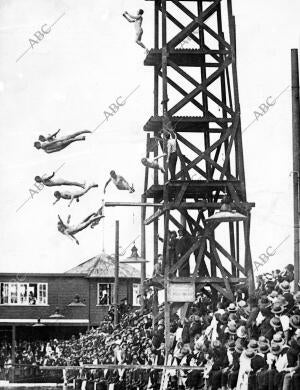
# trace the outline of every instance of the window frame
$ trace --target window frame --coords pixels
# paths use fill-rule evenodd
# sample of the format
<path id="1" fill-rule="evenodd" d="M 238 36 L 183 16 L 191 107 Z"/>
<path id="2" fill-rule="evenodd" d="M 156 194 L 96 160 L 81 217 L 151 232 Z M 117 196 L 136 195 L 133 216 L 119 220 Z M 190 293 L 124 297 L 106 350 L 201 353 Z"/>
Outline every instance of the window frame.
<path id="1" fill-rule="evenodd" d="M 138 299 L 139 298 L 135 297 L 134 292 L 136 288 L 137 291 L 137 295 L 141 294 L 141 284 L 137 283 L 132 283 L 132 306 L 135 307 L 140 307 L 141 305 L 142 304 L 138 303 Z M 138 304 L 135 304 L 136 303 Z"/>
<path id="2" fill-rule="evenodd" d="M 109 306 L 113 305 L 114 301 L 114 283 L 110 282 L 106 283 L 101 282 L 97 282 L 97 293 L 96 306 L 101 306 L 106 307 L 104 306 Z M 108 289 L 108 290 L 110 294 L 110 299 L 108 299 L 108 303 L 106 304 L 100 304 L 99 301 L 99 287 L 100 285 L 104 285 L 109 286 Z"/>
<path id="3" fill-rule="evenodd" d="M 3 281 L 5 282 L 0 282 L 0 295 L 1 293 L 0 302 L 0 306 L 49 306 L 48 301 L 48 282 L 7 282 Z M 29 303 L 29 295 L 30 287 L 34 287 L 32 286 L 36 286 L 36 303 L 34 304 Z M 21 296 L 22 286 L 26 292 L 25 296 L 26 298 L 21 301 Z M 12 302 L 15 298 L 11 299 L 16 295 L 16 297 L 16 302 Z M 14 292 L 14 286 L 16 286 L 16 292 Z M 39 293 L 44 290 L 45 294 Z M 4 302 L 5 299 L 8 302 Z"/>

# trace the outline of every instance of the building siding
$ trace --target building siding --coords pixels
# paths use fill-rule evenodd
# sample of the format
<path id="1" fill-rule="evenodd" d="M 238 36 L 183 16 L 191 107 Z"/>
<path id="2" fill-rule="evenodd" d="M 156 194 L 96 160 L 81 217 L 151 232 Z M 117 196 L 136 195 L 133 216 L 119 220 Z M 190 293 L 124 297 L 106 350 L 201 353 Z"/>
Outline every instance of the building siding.
<path id="1" fill-rule="evenodd" d="M 0 326 L 1 324 L 1 319 L 45 319 L 55 312 L 56 307 L 59 307 L 60 313 L 64 315 L 66 319 L 82 319 L 89 320 L 91 326 L 98 326 L 108 312 L 108 306 L 97 306 L 97 283 L 113 283 L 114 279 L 94 278 L 88 278 L 84 275 L 72 276 L 64 276 L 64 274 L 53 276 L 45 274 L 34 275 L 26 274 L 26 283 L 48 283 L 48 306 L 31 305 L 27 306 L 19 305 L 0 305 Z M 139 283 L 139 279 L 119 279 L 119 300 L 128 297 L 128 301 L 132 304 L 132 283 Z M 79 307 L 73 306 L 68 306 L 73 300 L 76 294 L 80 295 L 80 299 L 86 306 Z M 4 274 L 0 274 L 0 282 L 5 282 L 14 281 L 12 275 Z"/>

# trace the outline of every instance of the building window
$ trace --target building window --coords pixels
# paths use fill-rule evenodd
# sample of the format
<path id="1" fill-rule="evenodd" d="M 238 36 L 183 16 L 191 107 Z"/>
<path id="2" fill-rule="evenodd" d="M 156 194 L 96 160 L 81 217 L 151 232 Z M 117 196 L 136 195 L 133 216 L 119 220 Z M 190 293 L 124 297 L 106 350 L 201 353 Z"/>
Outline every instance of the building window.
<path id="1" fill-rule="evenodd" d="M 133 289 L 133 301 L 132 305 L 135 306 L 140 306 L 140 300 L 138 296 L 140 295 L 140 284 L 134 284 L 132 285 Z"/>
<path id="2" fill-rule="evenodd" d="M 112 283 L 98 283 L 97 294 L 97 304 L 100 305 L 111 305 L 113 302 L 113 292 L 114 284 Z"/>
<path id="3" fill-rule="evenodd" d="M 10 282 L 6 283 L 5 282 L 0 284 L 0 304 L 17 305 L 48 305 L 48 283 L 14 283 Z"/>
<path id="4" fill-rule="evenodd" d="M 9 283 L 1 283 L 1 287 L 0 291 L 1 297 L 1 304 L 8 304 L 9 302 Z"/>
<path id="5" fill-rule="evenodd" d="M 39 283 L 38 286 L 38 304 L 41 305 L 46 305 L 48 301 L 48 285 L 45 283 Z"/>

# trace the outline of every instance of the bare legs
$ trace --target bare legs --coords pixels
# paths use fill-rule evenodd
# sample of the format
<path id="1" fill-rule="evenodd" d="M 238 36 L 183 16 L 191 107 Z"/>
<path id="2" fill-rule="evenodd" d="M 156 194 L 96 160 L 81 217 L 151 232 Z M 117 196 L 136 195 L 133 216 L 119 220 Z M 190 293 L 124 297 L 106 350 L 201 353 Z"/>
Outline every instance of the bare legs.
<path id="1" fill-rule="evenodd" d="M 57 139 L 57 142 L 70 140 L 80 135 L 88 133 L 91 133 L 91 131 L 87 130 L 82 130 L 84 131 L 79 131 L 67 136 L 63 137 L 62 137 L 59 139 Z"/>

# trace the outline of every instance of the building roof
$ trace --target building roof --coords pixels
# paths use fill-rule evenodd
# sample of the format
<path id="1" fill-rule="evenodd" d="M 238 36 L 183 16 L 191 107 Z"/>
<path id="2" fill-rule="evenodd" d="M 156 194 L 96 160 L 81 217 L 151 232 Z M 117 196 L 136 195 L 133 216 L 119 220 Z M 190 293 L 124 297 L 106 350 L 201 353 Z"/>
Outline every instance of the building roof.
<path id="1" fill-rule="evenodd" d="M 115 276 L 114 271 L 115 273 L 114 257 L 103 253 L 90 259 L 69 270 L 64 273 L 69 274 L 81 274 L 86 275 L 90 277 L 95 277 L 114 278 Z M 128 264 L 120 263 L 119 266 L 119 278 L 140 278 L 140 271 L 133 267 Z"/>

